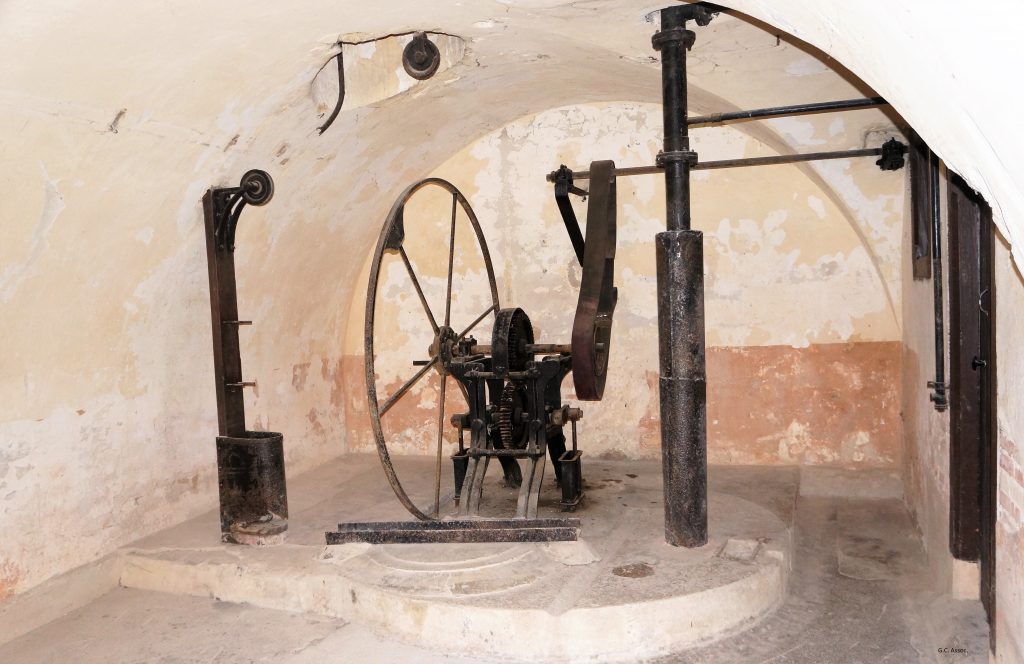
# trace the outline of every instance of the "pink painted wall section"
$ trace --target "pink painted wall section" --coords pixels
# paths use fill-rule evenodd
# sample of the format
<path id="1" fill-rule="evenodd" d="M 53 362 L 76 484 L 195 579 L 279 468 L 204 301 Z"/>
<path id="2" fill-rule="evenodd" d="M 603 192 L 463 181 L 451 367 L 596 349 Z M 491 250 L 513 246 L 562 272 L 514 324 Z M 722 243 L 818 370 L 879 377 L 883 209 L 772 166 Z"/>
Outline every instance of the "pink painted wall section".
<path id="1" fill-rule="evenodd" d="M 708 348 L 708 453 L 710 463 L 773 465 L 805 464 L 852 468 L 897 467 L 902 459 L 902 431 L 899 409 L 901 345 L 898 341 L 815 345 L 803 349 L 783 346 Z M 660 453 L 660 427 L 657 371 L 648 369 L 644 385 L 636 385 L 613 401 L 640 402 L 643 412 L 639 420 L 617 422 L 611 432 L 602 432 L 602 439 L 609 436 L 622 438 L 619 446 L 601 448 L 590 434 L 598 429 L 588 424 L 586 414 L 594 404 L 582 403 L 585 415 L 579 426 L 581 450 L 591 455 L 617 457 L 658 457 Z M 401 401 L 385 418 L 385 431 L 390 449 L 406 453 L 427 453 L 433 450 L 436 421 L 435 378 L 418 398 Z M 374 450 L 365 400 L 355 390 L 346 401 L 345 418 L 353 451 L 369 452 Z M 346 382 L 355 386 L 364 380 L 362 356 L 353 356 L 344 362 Z M 466 406 L 449 390 L 447 402 L 450 413 Z M 454 451 L 455 434 L 449 431 L 446 454 Z"/>
<path id="2" fill-rule="evenodd" d="M 822 344 L 801 348 L 782 346 L 711 348 L 708 353 L 708 384 L 709 462 L 718 463 L 781 465 L 794 464 L 837 466 L 852 468 L 898 467 L 902 459 L 902 428 L 900 418 L 900 388 L 901 344 L 897 342 Z"/>

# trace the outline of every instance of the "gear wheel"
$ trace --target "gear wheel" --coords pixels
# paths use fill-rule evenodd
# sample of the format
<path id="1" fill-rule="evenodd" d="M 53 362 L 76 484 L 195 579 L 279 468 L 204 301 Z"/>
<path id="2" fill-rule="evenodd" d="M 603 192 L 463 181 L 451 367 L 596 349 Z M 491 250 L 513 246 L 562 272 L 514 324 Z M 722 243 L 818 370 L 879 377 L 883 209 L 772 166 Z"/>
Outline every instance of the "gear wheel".
<path id="1" fill-rule="evenodd" d="M 500 309 L 496 316 L 492 336 L 492 363 L 493 371 L 497 374 L 506 374 L 511 371 L 522 371 L 526 369 L 527 363 L 534 359 L 534 353 L 527 350 L 527 346 L 534 343 L 534 335 L 532 326 L 526 313 L 520 308 Z"/>
<path id="2" fill-rule="evenodd" d="M 498 436 L 500 447 L 504 449 L 525 449 L 527 442 L 524 425 L 520 422 L 526 401 L 522 388 L 510 381 L 505 383 L 500 398 L 499 407 L 495 417 L 498 429 Z"/>

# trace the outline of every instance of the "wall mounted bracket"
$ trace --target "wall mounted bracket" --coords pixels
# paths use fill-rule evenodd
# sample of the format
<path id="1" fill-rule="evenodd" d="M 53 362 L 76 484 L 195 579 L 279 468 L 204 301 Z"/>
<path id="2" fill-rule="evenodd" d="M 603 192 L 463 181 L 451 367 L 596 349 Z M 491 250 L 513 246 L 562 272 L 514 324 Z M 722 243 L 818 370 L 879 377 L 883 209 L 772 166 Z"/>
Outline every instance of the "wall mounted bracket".
<path id="1" fill-rule="evenodd" d="M 235 233 L 241 212 L 246 204 L 261 206 L 266 204 L 272 199 L 274 192 L 273 179 L 263 170 L 250 170 L 244 174 L 238 187 L 210 189 L 216 246 L 218 251 L 234 252 Z"/>
<path id="2" fill-rule="evenodd" d="M 246 387 L 256 387 L 256 381 L 243 381 L 240 357 L 239 328 L 252 322 L 239 319 L 234 260 L 235 234 L 242 209 L 247 205 L 263 206 L 270 201 L 274 192 L 273 180 L 264 170 L 249 170 L 241 179 L 238 187 L 210 188 L 203 198 L 209 279 L 219 435 L 216 442 L 217 450 L 222 541 L 241 544 L 272 544 L 281 542 L 287 529 L 288 513 L 284 466 L 282 433 L 247 431 L 245 424 L 243 391 Z"/>

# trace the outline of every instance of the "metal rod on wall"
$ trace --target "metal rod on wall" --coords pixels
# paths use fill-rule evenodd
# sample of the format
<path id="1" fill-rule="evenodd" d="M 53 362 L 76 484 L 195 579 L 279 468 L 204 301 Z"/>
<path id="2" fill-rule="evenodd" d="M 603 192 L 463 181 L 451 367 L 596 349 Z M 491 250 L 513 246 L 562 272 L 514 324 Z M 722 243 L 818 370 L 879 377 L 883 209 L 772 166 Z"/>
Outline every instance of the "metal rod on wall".
<path id="1" fill-rule="evenodd" d="M 885 150 L 881 147 L 837 151 L 745 158 L 699 162 L 690 165 L 689 170 L 710 170 L 739 167 L 747 167 L 788 164 L 801 162 L 879 156 L 883 155 Z M 664 172 L 663 167 L 658 165 L 648 166 L 615 168 L 614 173 L 617 177 L 658 174 Z M 588 180 L 590 176 L 590 171 L 574 171 L 570 173 L 573 180 Z M 553 181 L 559 171 L 554 171 L 547 176 L 548 181 Z"/>
<path id="2" fill-rule="evenodd" d="M 731 121 L 775 117 L 780 117 L 811 113 L 840 111 L 888 105 L 887 101 L 881 97 L 871 97 L 858 99 L 811 103 L 729 112 L 690 117 L 687 122 L 690 126 L 699 125 L 718 124 Z"/>
<path id="3" fill-rule="evenodd" d="M 947 385 L 945 377 L 945 343 L 944 320 L 942 257 L 941 248 L 941 225 L 939 159 L 937 155 L 929 150 L 932 228 L 932 266 L 934 305 L 935 369 L 935 379 L 927 384 L 933 391 L 930 397 L 936 410 L 942 412 L 948 408 Z"/>

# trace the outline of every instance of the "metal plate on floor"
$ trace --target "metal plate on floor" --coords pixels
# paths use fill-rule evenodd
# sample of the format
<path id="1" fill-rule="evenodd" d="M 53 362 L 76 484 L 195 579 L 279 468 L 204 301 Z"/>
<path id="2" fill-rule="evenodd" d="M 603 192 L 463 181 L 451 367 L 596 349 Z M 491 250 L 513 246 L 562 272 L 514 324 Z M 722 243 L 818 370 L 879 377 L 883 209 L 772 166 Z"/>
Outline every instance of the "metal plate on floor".
<path id="1" fill-rule="evenodd" d="M 338 531 L 325 533 L 327 545 L 360 542 L 376 544 L 415 543 L 483 543 L 576 541 L 580 536 L 580 519 L 562 518 L 544 518 L 540 519 L 469 519 L 437 521 L 339 523 Z"/>

